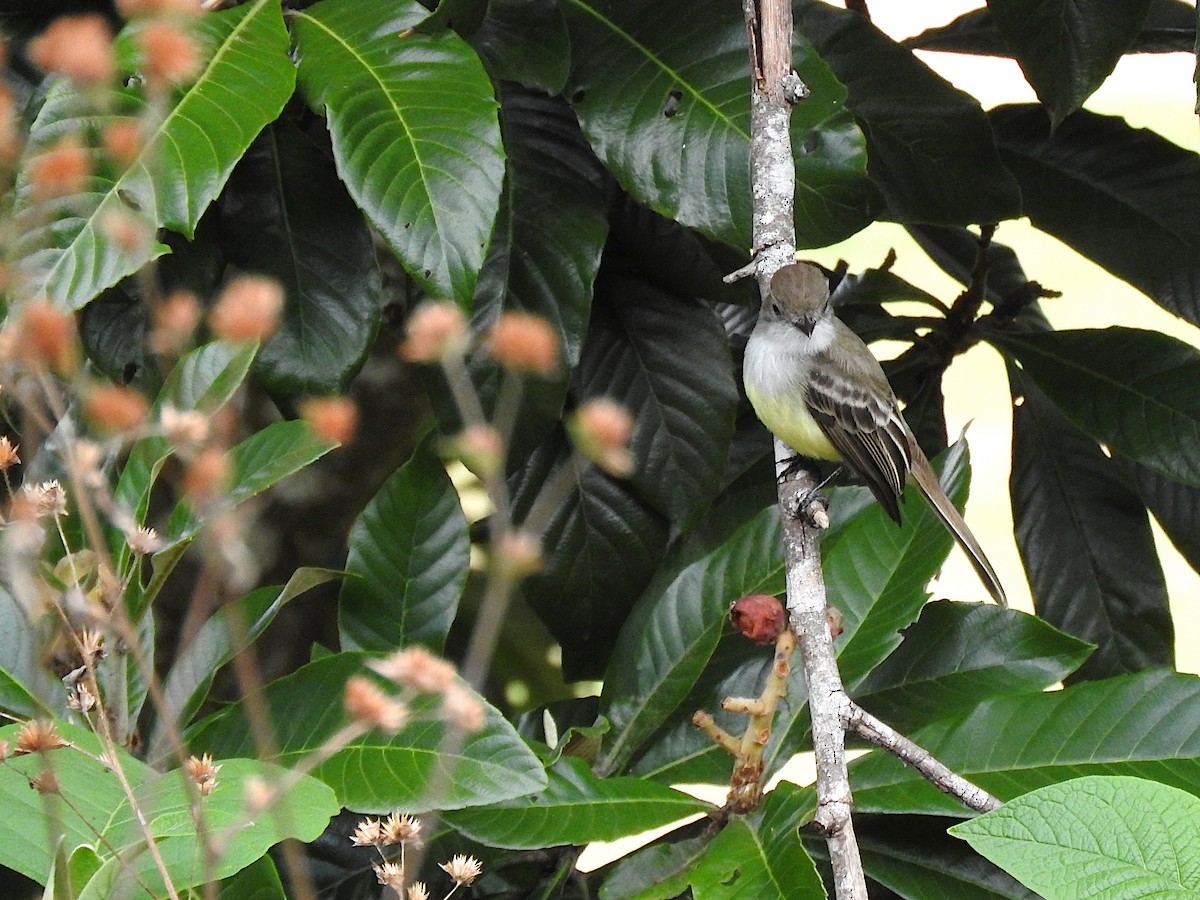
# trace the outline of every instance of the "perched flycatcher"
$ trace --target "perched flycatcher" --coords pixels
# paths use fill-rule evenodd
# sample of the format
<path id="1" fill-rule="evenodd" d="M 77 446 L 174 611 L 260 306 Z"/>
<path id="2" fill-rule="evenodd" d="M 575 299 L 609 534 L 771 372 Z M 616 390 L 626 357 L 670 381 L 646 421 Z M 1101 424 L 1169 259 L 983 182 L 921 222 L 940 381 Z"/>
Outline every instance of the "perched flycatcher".
<path id="1" fill-rule="evenodd" d="M 816 267 L 794 263 L 776 271 L 745 352 L 744 379 L 747 395 L 762 423 L 801 456 L 843 462 L 863 479 L 891 517 L 900 523 L 899 501 L 906 481 L 913 482 L 966 553 L 987 590 L 1000 605 L 1007 606 L 1004 591 L 983 550 L 940 485 L 936 475 L 903 418 L 895 396 L 882 369 L 865 343 L 832 313 L 826 279 Z"/>

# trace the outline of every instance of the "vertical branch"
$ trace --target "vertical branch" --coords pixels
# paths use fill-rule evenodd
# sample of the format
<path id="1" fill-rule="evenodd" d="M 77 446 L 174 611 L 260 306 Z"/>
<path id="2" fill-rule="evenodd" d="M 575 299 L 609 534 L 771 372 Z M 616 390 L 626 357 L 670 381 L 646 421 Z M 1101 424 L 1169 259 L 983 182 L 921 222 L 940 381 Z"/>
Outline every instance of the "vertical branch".
<path id="1" fill-rule="evenodd" d="M 796 509 L 796 498 L 816 486 L 812 474 L 803 471 L 779 484 L 783 520 L 789 618 L 800 640 L 808 688 L 817 771 L 818 808 L 815 823 L 826 834 L 838 900 L 865 900 L 867 893 L 850 814 L 852 802 L 845 762 L 843 716 L 847 700 L 837 667 L 826 614 L 825 590 L 820 564 L 819 531 L 802 516 L 789 515 L 787 509 Z M 761 294 L 766 297 L 771 276 L 778 268 L 793 261 L 795 248 L 794 213 L 795 174 L 789 129 L 791 106 L 807 93 L 791 66 L 792 15 L 789 0 L 744 0 L 752 69 L 751 122 L 751 169 L 754 257 L 748 269 L 758 277 Z M 790 457 L 789 449 L 777 439 L 775 449 L 777 465 Z"/>

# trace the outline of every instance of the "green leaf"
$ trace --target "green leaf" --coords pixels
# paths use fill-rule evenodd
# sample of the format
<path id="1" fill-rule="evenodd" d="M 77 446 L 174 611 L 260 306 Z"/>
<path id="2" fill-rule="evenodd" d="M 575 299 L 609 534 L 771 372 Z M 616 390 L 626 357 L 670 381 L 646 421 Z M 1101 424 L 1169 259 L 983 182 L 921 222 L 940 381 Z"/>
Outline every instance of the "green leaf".
<path id="1" fill-rule="evenodd" d="M 1200 572 L 1200 532 L 1195 527 L 1195 523 L 1200 520 L 1200 488 L 1180 484 L 1141 466 L 1126 464 L 1123 468 L 1130 482 L 1170 540 L 1194 569 Z"/>
<path id="2" fill-rule="evenodd" d="M 233 876 L 224 880 L 220 883 L 217 900 L 287 900 L 287 896 L 271 856 L 264 856 Z"/>
<path id="3" fill-rule="evenodd" d="M 555 0 L 490 0 L 482 24 L 468 39 L 495 82 L 509 81 L 553 95 L 559 95 L 565 87 L 571 58 L 569 40 L 563 15 Z"/>
<path id="4" fill-rule="evenodd" d="M 60 681 L 47 675 L 38 656 L 39 637 L 22 607 L 6 585 L 0 583 L 0 633 L 5 637 L 0 642 L 0 709 L 8 715 L 23 719 L 40 717 L 54 709 L 65 710 L 65 692 Z"/>
<path id="5" fill-rule="evenodd" d="M 1001 808 L 953 827 L 950 833 L 967 841 L 974 849 L 1008 871 L 1048 900 L 1122 900 L 1143 897 L 1183 900 L 1200 894 L 1200 798 L 1174 787 L 1139 778 L 1090 776 L 1057 783 L 1010 800 Z"/>
<path id="6" fill-rule="evenodd" d="M 542 790 L 547 784 L 542 765 L 500 713 L 481 698 L 476 698 L 485 710 L 486 724 L 482 730 L 461 737 L 439 722 L 439 697 L 425 695 L 410 704 L 411 722 L 392 738 L 373 732 L 353 741 L 316 767 L 312 774 L 333 787 L 342 806 L 362 812 L 449 810 L 494 803 Z M 345 682 L 351 675 L 364 674 L 368 654 L 348 652 L 327 656 L 267 685 L 261 695 L 274 728 L 278 764 L 293 766 L 314 752 L 346 723 L 342 700 Z M 227 756 L 254 752 L 254 741 L 243 700 L 204 720 L 188 732 L 187 743 L 195 751 Z"/>
<path id="7" fill-rule="evenodd" d="M 1021 207 L 1019 186 L 1000 162 L 991 129 L 977 99 L 955 88 L 860 15 L 813 0 L 795 0 L 796 27 L 805 34 L 849 93 L 847 102 L 866 134 L 870 176 L 882 191 L 887 203 L 886 217 L 897 221 L 957 225 L 998 221 L 1019 215 Z"/>
<path id="8" fill-rule="evenodd" d="M 980 236 L 964 228 L 950 228 L 916 224 L 907 229 L 921 247 L 939 267 L 965 287 L 972 284 L 980 247 Z M 987 281 L 984 296 L 992 303 L 1028 296 L 1030 282 L 1015 253 L 1010 247 L 993 240 L 988 243 L 985 256 L 987 267 Z"/>
<path id="9" fill-rule="evenodd" d="M 904 734 L 943 717 L 965 714 L 985 700 L 1006 694 L 1037 692 L 1052 686 L 1074 671 L 1088 656 L 1092 647 L 1049 626 L 1036 617 L 990 605 L 938 601 L 924 606 L 917 622 L 905 630 L 902 644 L 862 681 L 855 692 L 855 700 Z"/>
<path id="10" fill-rule="evenodd" d="M 989 113 L 1004 162 L 1020 180 L 1025 212 L 1039 229 L 1045 230 L 1140 290 L 1168 310 L 1200 325 L 1200 224 L 1193 212 L 1200 204 L 1200 155 L 1171 143 L 1151 130 L 1130 128 L 1123 119 L 1081 111 L 1062 123 L 1051 138 L 1046 114 L 1035 105 L 1000 106 Z M 1112 222 L 1124 223 L 1119 230 L 1104 225 Z M 1080 208 L 1090 210 L 1087 216 L 1078 215 Z"/>
<path id="11" fill-rule="evenodd" d="M 688 876 L 698 860 L 702 858 L 715 836 L 695 824 L 674 830 L 666 836 L 619 859 L 607 870 L 599 891 L 599 900 L 674 900 L 688 890 Z"/>
<path id="12" fill-rule="evenodd" d="M 733 818 L 712 842 L 691 873 L 690 880 L 695 900 L 731 900 L 748 897 L 785 900 L 822 900 L 827 896 L 821 879 L 801 843 L 797 830 L 802 818 L 803 808 L 794 785 L 784 782 L 766 796 L 761 813 L 749 819 Z"/>
<path id="13" fill-rule="evenodd" d="M 626 623 L 610 661 L 604 684 L 601 712 L 612 723 L 597 770 L 603 773 L 619 771 L 692 689 L 714 651 L 726 623 L 727 609 L 736 599 L 750 593 L 780 594 L 784 587 L 781 536 L 778 510 L 771 506 L 736 532 L 727 542 L 708 555 L 684 567 L 663 586 L 648 590 Z"/>
<path id="14" fill-rule="evenodd" d="M 257 589 L 219 610 L 202 625 L 192 640 L 172 664 L 164 682 L 156 726 L 149 743 L 147 760 L 163 760 L 168 750 L 164 721 L 173 721 L 181 728 L 185 726 L 207 696 L 217 672 L 244 648 L 261 636 L 285 604 L 314 587 L 339 577 L 341 573 L 315 568 L 299 568 L 283 587 L 270 586 Z"/>
<path id="15" fill-rule="evenodd" d="M 16 233 L 21 236 L 14 253 L 25 289 L 76 309 L 165 251 L 163 245 L 151 241 L 132 248 L 109 237 L 104 224 L 113 216 L 140 218 L 150 228 L 165 227 L 191 237 L 203 211 L 219 193 L 234 166 L 260 130 L 277 116 L 294 89 L 295 71 L 287 55 L 288 39 L 278 2 L 256 0 L 239 7 L 198 18 L 194 33 L 205 61 L 196 82 L 173 98 L 161 120 L 152 125 L 139 156 L 122 172 L 99 169 L 85 195 L 59 203 L 53 213 L 33 202 L 28 182 L 18 184 Z M 62 82 L 49 95 L 31 130 L 27 158 L 43 151 L 64 134 L 95 135 L 95 127 L 120 120 L 142 122 L 149 104 L 135 87 L 110 92 L 106 99 L 116 112 L 109 116 L 97 116 L 90 94 L 78 93 Z"/>
<path id="16" fill-rule="evenodd" d="M 1076 675 L 1081 678 L 1096 678 L 1174 664 L 1174 634 L 1165 581 L 1144 504 L 1128 484 L 1121 466 L 1102 452 L 1095 442 L 1076 430 L 1023 373 L 1010 366 L 1012 393 L 1024 399 L 1014 410 L 1013 460 L 1010 483 L 1016 538 L 1029 579 L 1036 611 L 1049 622 L 1098 647 Z"/>
<path id="17" fill-rule="evenodd" d="M 1200 487 L 1200 355 L 1195 348 L 1163 333 L 1122 327 L 1034 333 L 989 333 L 988 339 L 1016 361 L 1033 382 L 1075 426 L 1113 451 L 1170 478 Z"/>
<path id="18" fill-rule="evenodd" d="M 279 328 L 264 346 L 256 363 L 255 372 L 269 390 L 286 395 L 331 393 L 342 389 L 366 357 L 378 326 L 381 289 L 370 232 L 330 162 L 297 127 L 276 123 L 263 132 L 238 165 L 222 198 L 221 243 L 228 259 L 242 270 L 268 274 L 284 287 L 287 298 Z"/>
<path id="19" fill-rule="evenodd" d="M 509 849 L 535 849 L 568 844 L 582 845 L 594 841 L 610 841 L 662 826 L 691 815 L 708 811 L 708 805 L 676 790 L 641 779 L 619 776 L 603 778 L 594 775 L 582 759 L 562 756 L 547 772 L 549 783 L 546 789 L 530 796 L 496 805 L 451 812 L 444 817 L 449 825 L 469 838 L 491 846 Z"/>
<path id="20" fill-rule="evenodd" d="M 1130 775 L 1149 778 L 1200 794 L 1200 678 L 1160 670 L 1077 684 L 1060 691 L 987 701 L 967 715 L 944 720 L 910 735 L 918 744 L 956 772 L 1004 801 L 1039 787 L 1087 774 Z M 850 764 L 856 809 L 866 812 L 906 812 L 955 816 L 964 816 L 964 808 L 886 753 L 872 752 Z"/>
<path id="21" fill-rule="evenodd" d="M 687 301 L 661 293 L 640 279 L 611 275 L 599 284 L 583 356 L 575 374 L 574 393 L 581 399 L 596 396 L 610 397 L 635 413 L 635 430 L 630 444 L 635 468 L 629 479 L 631 486 L 657 510 L 686 530 L 715 496 L 724 472 L 739 395 L 723 327 L 710 308 L 697 301 Z M 695 359 L 704 358 L 710 364 L 697 368 Z"/>
<path id="22" fill-rule="evenodd" d="M 350 534 L 346 571 L 352 575 L 343 583 L 338 608 L 339 634 L 343 648 L 386 652 L 414 643 L 423 643 L 440 652 L 454 618 L 468 574 L 470 547 L 466 521 L 456 491 L 434 449 L 435 441 L 427 438 L 408 461 L 384 483 L 359 516 Z"/>
<path id="23" fill-rule="evenodd" d="M 477 56 L 453 31 L 424 34 L 407 31 L 426 17 L 426 10 L 413 0 L 387 4 L 360 3 L 355 0 L 326 0 L 292 15 L 292 27 L 300 88 L 311 106 L 327 115 L 337 168 L 351 195 L 426 293 L 466 303 L 472 295 L 499 204 L 504 158 L 492 87 Z"/>
<path id="24" fill-rule="evenodd" d="M 744 24 L 739 7 L 719 0 L 700 0 L 689 5 L 685 16 L 675 6 L 644 0 L 616 5 L 584 0 L 569 0 L 562 4 L 571 36 L 572 68 L 567 91 L 590 143 L 625 190 L 657 211 L 709 236 L 743 248 L 751 244 L 751 194 L 749 182 L 749 67 Z M 823 246 L 841 240 L 870 223 L 875 194 L 866 180 L 862 136 L 843 106 L 844 91 L 807 44 L 796 45 L 794 66 L 813 93 L 793 112 L 791 128 L 797 176 L 796 209 L 797 243 L 801 246 Z"/>
<path id="25" fill-rule="evenodd" d="M 1004 0 L 989 0 L 988 10 L 1015 56 L 1028 81 L 1050 113 L 1054 127 L 1079 108 L 1112 71 L 1123 54 L 1129 50 L 1145 21 L 1152 0 Z"/>

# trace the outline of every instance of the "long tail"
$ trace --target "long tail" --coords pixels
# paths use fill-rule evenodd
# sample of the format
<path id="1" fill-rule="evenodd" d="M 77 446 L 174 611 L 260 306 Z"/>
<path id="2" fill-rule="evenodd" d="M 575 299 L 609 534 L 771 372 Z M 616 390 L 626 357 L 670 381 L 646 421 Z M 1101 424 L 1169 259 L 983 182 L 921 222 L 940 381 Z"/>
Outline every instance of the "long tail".
<path id="1" fill-rule="evenodd" d="M 1004 590 L 995 571 L 980 545 L 958 511 L 942 489 L 936 474 L 923 454 L 918 450 L 913 454 L 910 476 L 948 530 L 966 553 L 982 583 L 997 603 L 1004 608 L 1008 606 Z"/>

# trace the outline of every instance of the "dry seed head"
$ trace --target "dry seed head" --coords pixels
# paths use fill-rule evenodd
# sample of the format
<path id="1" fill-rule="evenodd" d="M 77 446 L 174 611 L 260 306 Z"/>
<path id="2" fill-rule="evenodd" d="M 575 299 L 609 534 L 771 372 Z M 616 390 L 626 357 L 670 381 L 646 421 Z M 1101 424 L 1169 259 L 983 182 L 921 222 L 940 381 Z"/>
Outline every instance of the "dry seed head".
<path id="1" fill-rule="evenodd" d="M 408 320 L 406 327 L 406 338 L 399 348 L 400 355 L 409 362 L 434 363 L 454 355 L 460 355 L 465 351 L 467 343 L 467 321 L 461 309 L 453 303 L 443 301 L 424 303 L 415 310 Z"/>
<path id="2" fill-rule="evenodd" d="M 61 794 L 61 788 L 55 775 L 51 770 L 47 769 L 40 772 L 29 781 L 29 786 L 42 795 L 55 794 Z"/>
<path id="3" fill-rule="evenodd" d="M 28 754 L 49 751 L 66 747 L 67 743 L 58 735 L 55 724 L 49 721 L 31 720 L 24 725 L 18 732 L 16 737 L 17 745 L 16 755 Z"/>
<path id="4" fill-rule="evenodd" d="M 84 682 L 79 681 L 68 690 L 67 701 L 69 708 L 82 713 L 86 713 L 94 707 L 97 701 L 95 696 Z"/>
<path id="5" fill-rule="evenodd" d="M 213 500 L 223 492 L 228 483 L 232 470 L 232 465 L 226 453 L 218 447 L 209 447 L 199 452 L 188 467 L 183 477 L 183 491 L 196 502 L 203 503 Z"/>
<path id="6" fill-rule="evenodd" d="M 569 433 L 583 456 L 608 473 L 620 477 L 628 476 L 633 470 L 633 458 L 628 448 L 628 444 L 633 434 L 634 422 L 628 411 L 618 404 L 605 398 L 595 398 L 581 405 L 568 424 Z"/>
<path id="7" fill-rule="evenodd" d="M 32 62 L 44 71 L 63 74 L 83 84 L 94 85 L 107 81 L 113 75 L 112 36 L 106 21 L 98 15 L 60 16 L 40 35 L 28 45 L 27 55 Z"/>
<path id="8" fill-rule="evenodd" d="M 18 454 L 19 446 L 12 443 L 7 436 L 0 436 L 0 471 L 6 470 L 21 462 Z"/>
<path id="9" fill-rule="evenodd" d="M 308 422 L 319 437 L 340 444 L 347 444 L 355 434 L 358 419 L 357 408 L 349 397 L 316 398 L 305 401 L 300 407 L 301 416 Z"/>
<path id="10" fill-rule="evenodd" d="M 372 680 L 364 676 L 352 676 L 346 682 L 344 694 L 344 704 L 347 714 L 355 721 L 388 734 L 395 734 L 404 726 L 408 719 L 408 711 L 405 705 L 389 696 Z"/>
<path id="11" fill-rule="evenodd" d="M 277 330 L 284 305 L 284 292 L 279 282 L 265 276 L 245 275 L 235 279 L 227 285 L 209 315 L 209 326 L 218 337 L 234 341 L 266 340 Z"/>
<path id="12" fill-rule="evenodd" d="M 191 292 L 184 290 L 175 290 L 154 307 L 151 314 L 152 328 L 149 338 L 150 347 L 155 353 L 162 354 L 178 353 L 185 349 L 201 319 L 202 309 L 200 302 Z"/>
<path id="13" fill-rule="evenodd" d="M 46 301 L 35 301 L 25 306 L 20 315 L 15 333 L 15 347 L 21 359 L 32 366 L 43 367 L 65 374 L 71 372 L 77 364 L 78 353 L 76 324 L 73 316 Z"/>
<path id="14" fill-rule="evenodd" d="M 178 453 L 189 456 L 199 450 L 208 437 L 210 430 L 210 420 L 202 413 L 195 410 L 181 412 L 169 404 L 165 404 L 160 408 L 159 423 L 163 435 Z"/>
<path id="15" fill-rule="evenodd" d="M 360 822 L 350 837 L 351 842 L 356 846 L 376 846 L 383 843 L 380 820 L 368 816 Z"/>
<path id="16" fill-rule="evenodd" d="M 442 693 L 456 684 L 456 672 L 453 665 L 420 646 L 414 646 L 397 651 L 385 659 L 369 661 L 367 665 L 376 672 L 400 686 L 422 693 Z"/>
<path id="17" fill-rule="evenodd" d="M 143 526 L 131 532 L 126 535 L 126 542 L 130 550 L 136 555 L 141 556 L 154 554 L 163 548 L 164 542 L 155 529 Z"/>
<path id="18" fill-rule="evenodd" d="M 386 819 L 379 823 L 379 832 L 382 843 L 389 845 L 405 843 L 414 844 L 419 843 L 422 825 L 420 821 L 411 816 L 397 811 L 390 814 Z"/>
<path id="19" fill-rule="evenodd" d="M 92 665 L 96 661 L 103 658 L 107 655 L 104 645 L 104 636 L 100 631 L 84 627 L 79 634 L 79 647 L 82 660 L 85 665 Z"/>
<path id="20" fill-rule="evenodd" d="M 145 26 L 137 35 L 143 57 L 142 71 L 151 87 L 162 88 L 182 85 L 191 82 L 199 73 L 202 63 L 200 49 L 191 35 L 185 30 L 167 21 L 153 21 Z"/>
<path id="21" fill-rule="evenodd" d="M 184 768 L 188 779 L 195 783 L 202 797 L 210 795 L 218 783 L 216 776 L 221 769 L 222 765 L 214 765 L 213 760 L 210 754 L 205 753 L 202 757 L 191 756 L 186 760 Z"/>
<path id="22" fill-rule="evenodd" d="M 558 337 L 548 322 L 541 317 L 527 313 L 514 311 L 503 313 L 492 328 L 487 341 L 487 346 L 494 358 L 505 367 L 517 372 L 531 372 L 546 376 L 553 374 L 558 365 Z"/>
<path id="23" fill-rule="evenodd" d="M 374 866 L 374 870 L 377 876 L 378 883 L 394 890 L 397 896 L 401 896 L 404 887 L 405 875 L 401 865 L 392 861 L 385 861 Z"/>
<path id="24" fill-rule="evenodd" d="M 444 694 L 442 705 L 442 716 L 451 724 L 465 732 L 474 732 L 483 728 L 485 723 L 484 707 L 475 695 L 466 688 L 456 683 L 449 688 Z"/>
<path id="25" fill-rule="evenodd" d="M 140 123 L 134 119 L 124 119 L 110 123 L 101 132 L 101 143 L 110 159 L 121 166 L 126 166 L 134 161 L 141 152 L 143 145 L 143 137 Z"/>
<path id="26" fill-rule="evenodd" d="M 407 900 L 428 900 L 429 896 L 428 889 L 424 882 L 417 881 L 407 889 Z"/>
<path id="27" fill-rule="evenodd" d="M 457 854 L 449 862 L 438 864 L 458 885 L 465 886 L 469 885 L 481 874 L 482 864 L 474 857 L 461 854 Z"/>
<path id="28" fill-rule="evenodd" d="M 94 388 L 88 392 L 84 405 L 85 414 L 92 424 L 109 433 L 119 433 L 132 430 L 143 424 L 149 413 L 149 404 L 142 394 L 130 388 L 118 385 L 106 384 Z"/>
<path id="29" fill-rule="evenodd" d="M 22 512 L 22 518 L 26 513 L 34 518 L 42 518 L 47 516 L 58 517 L 66 514 L 67 508 L 67 493 L 56 479 L 35 485 L 24 485 L 22 489 L 22 497 L 24 504 Z"/>

